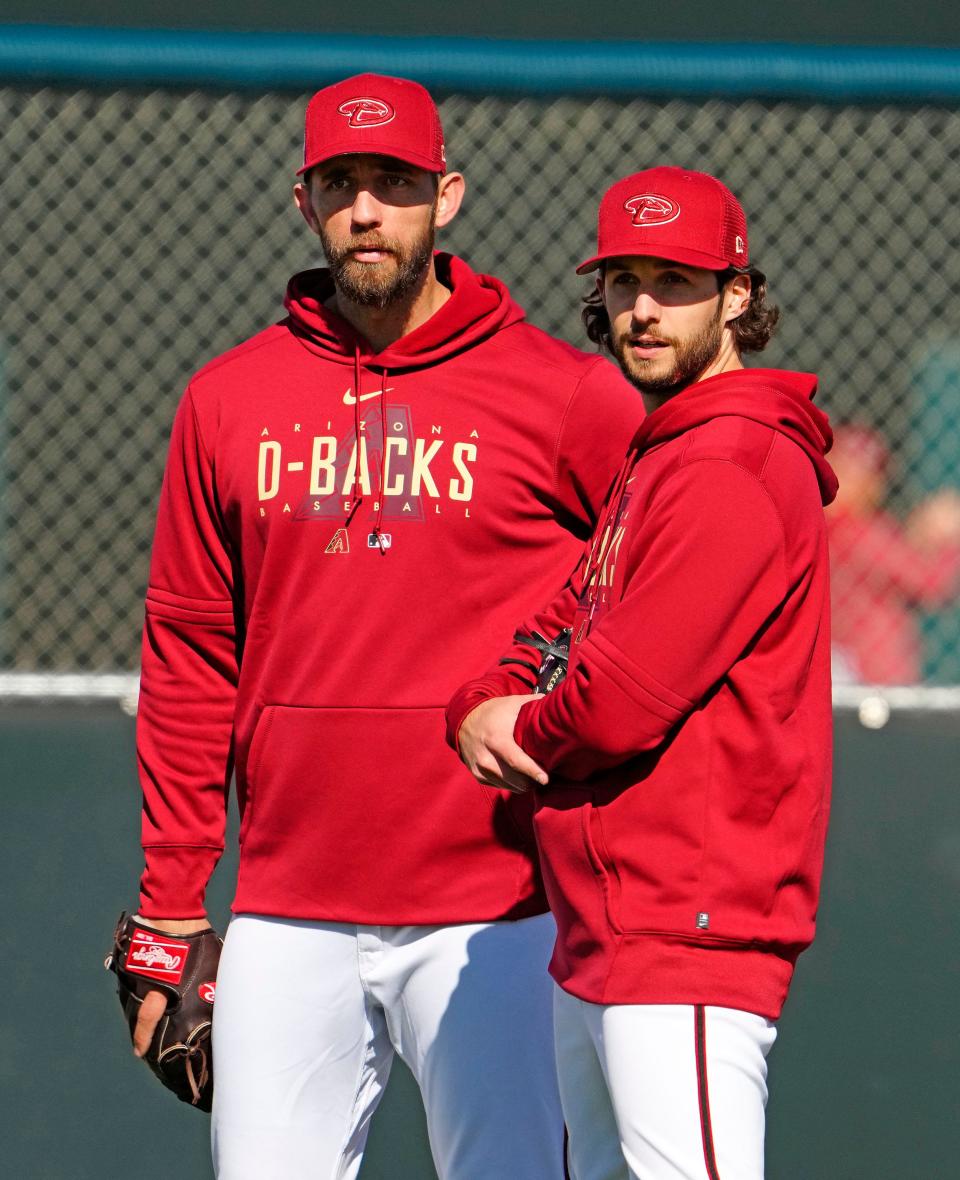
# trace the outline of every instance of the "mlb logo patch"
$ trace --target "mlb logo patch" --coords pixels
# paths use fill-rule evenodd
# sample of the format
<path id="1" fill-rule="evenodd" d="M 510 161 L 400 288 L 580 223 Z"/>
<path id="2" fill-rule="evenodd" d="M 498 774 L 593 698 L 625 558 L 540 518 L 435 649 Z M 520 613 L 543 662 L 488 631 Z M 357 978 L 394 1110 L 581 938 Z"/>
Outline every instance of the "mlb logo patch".
<path id="1" fill-rule="evenodd" d="M 368 548 L 375 549 L 389 549 L 392 545 L 392 534 L 386 533 L 369 533 L 367 539 Z"/>
<path id="2" fill-rule="evenodd" d="M 124 966 L 128 971 L 156 980 L 177 985 L 181 982 L 189 952 L 189 943 L 152 935 L 145 931 L 137 930 L 132 937 Z"/>

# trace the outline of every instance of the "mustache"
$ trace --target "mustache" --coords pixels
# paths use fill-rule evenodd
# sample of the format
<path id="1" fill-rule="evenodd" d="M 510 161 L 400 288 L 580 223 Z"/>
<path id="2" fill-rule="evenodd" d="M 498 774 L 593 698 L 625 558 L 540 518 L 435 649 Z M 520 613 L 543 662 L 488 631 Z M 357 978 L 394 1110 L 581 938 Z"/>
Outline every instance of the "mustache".
<path id="1" fill-rule="evenodd" d="M 382 235 L 361 235 L 332 247 L 332 251 L 337 258 L 344 258 L 355 251 L 362 250 L 378 250 L 396 255 L 402 253 L 401 244 L 394 239 L 387 238 Z"/>
<path id="2" fill-rule="evenodd" d="M 674 344 L 673 338 L 665 336 L 658 331 L 648 328 L 641 328 L 636 323 L 632 323 L 628 332 L 625 333 L 624 339 L 631 343 L 635 343 L 642 338 L 652 341 L 669 344 Z"/>

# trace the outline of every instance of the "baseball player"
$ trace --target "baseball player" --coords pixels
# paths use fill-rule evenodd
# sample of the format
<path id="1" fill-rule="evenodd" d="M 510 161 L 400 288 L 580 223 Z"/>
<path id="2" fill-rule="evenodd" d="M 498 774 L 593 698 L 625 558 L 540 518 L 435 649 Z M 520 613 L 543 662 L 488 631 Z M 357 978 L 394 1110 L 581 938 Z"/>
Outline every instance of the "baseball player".
<path id="1" fill-rule="evenodd" d="M 813 936 L 829 798 L 831 733 L 828 567 L 823 506 L 835 496 L 836 480 L 824 457 L 832 439 L 827 417 L 811 404 L 817 380 L 810 374 L 743 367 L 742 354 L 766 346 L 777 314 L 765 304 L 765 277 L 748 263 L 747 225 L 741 205 L 723 183 L 703 173 L 661 166 L 619 180 L 600 205 L 598 250 L 578 271 L 598 273 L 597 289 L 585 308 L 589 335 L 609 346 L 648 409 L 578 570 L 550 607 L 528 620 L 501 664 L 460 690 L 450 705 L 448 735 L 478 779 L 536 793 L 535 827 L 558 936 L 552 959 L 558 1070 L 576 1180 L 761 1180 L 767 1056 L 798 955 Z M 549 693 L 533 696 L 542 648 L 570 628 L 567 674 Z"/>
<path id="2" fill-rule="evenodd" d="M 138 916 L 143 938 L 205 929 L 204 888 L 223 847 L 227 787 L 235 769 L 241 815 L 239 880 L 217 981 L 213 1042 L 213 1154 L 220 1180 L 355 1176 L 395 1052 L 420 1083 L 435 1165 L 443 1180 L 549 1180 L 563 1176 L 563 1129 L 555 1080 L 547 962 L 554 935 L 536 860 L 529 799 L 481 790 L 443 742 L 443 709 L 466 663 L 495 656 L 504 628 L 564 583 L 642 415 L 633 391 L 608 359 L 580 352 L 532 327 L 501 282 L 434 248 L 434 236 L 460 209 L 465 179 L 446 168 L 442 127 L 429 93 L 409 80 L 366 74 L 326 87 L 309 101 L 296 205 L 323 248 L 328 267 L 296 274 L 286 290 L 286 318 L 210 363 L 192 379 L 176 415 L 161 495 L 147 595 L 138 736 L 146 865 Z M 158 990 L 142 1001 L 134 1044 L 145 1053 L 165 999 Z"/>

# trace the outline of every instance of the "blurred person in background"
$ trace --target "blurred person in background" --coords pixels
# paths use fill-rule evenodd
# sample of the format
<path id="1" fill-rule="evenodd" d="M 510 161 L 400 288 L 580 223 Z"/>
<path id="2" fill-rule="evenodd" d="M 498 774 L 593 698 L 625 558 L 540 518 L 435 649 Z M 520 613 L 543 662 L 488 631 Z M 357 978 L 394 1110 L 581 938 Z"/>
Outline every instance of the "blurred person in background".
<path id="1" fill-rule="evenodd" d="M 831 460 L 839 481 L 838 497 L 827 513 L 831 565 L 834 677 L 838 682 L 880 684 L 914 684 L 922 678 L 923 645 L 916 609 L 941 607 L 960 593 L 960 493 L 945 488 L 922 501 L 903 523 L 884 509 L 890 480 L 892 456 L 880 432 L 860 422 L 837 426 Z"/>
<path id="2" fill-rule="evenodd" d="M 161 497 L 148 588 L 138 729 L 145 858 L 139 917 L 161 932 L 184 934 L 205 927 L 204 889 L 223 848 L 227 794 L 234 764 L 241 813 L 239 881 L 220 965 L 214 1020 L 213 1160 L 220 1180 L 357 1177 L 369 1126 L 398 1052 L 422 1089 L 432 1154 L 441 1180 L 560 1180 L 564 1173 L 562 1120 L 554 1064 L 547 965 L 554 934 L 536 858 L 531 800 L 481 790 L 442 741 L 443 707 L 468 665 L 494 657 L 514 621 L 564 582 L 643 414 L 633 391 L 608 359 L 577 350 L 529 325 L 503 283 L 434 248 L 434 234 L 456 216 L 465 189 L 462 174 L 447 170 L 439 115 L 427 91 L 412 81 L 367 74 L 322 89 L 310 100 L 296 204 L 329 264 L 294 276 L 286 292 L 287 317 L 206 366 L 191 381 L 176 417 Z M 134 1044 L 142 1053 L 165 1001 L 145 1002 Z"/>

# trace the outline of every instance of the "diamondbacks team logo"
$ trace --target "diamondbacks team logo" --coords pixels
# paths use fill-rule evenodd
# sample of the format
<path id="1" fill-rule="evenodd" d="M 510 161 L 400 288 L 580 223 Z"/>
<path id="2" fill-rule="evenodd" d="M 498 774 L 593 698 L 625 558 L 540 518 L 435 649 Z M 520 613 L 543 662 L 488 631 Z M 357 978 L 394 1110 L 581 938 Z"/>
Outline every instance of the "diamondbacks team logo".
<path id="1" fill-rule="evenodd" d="M 396 113 L 392 105 L 381 99 L 366 97 L 349 99 L 338 106 L 338 113 L 347 118 L 349 128 L 361 128 L 381 126 L 390 122 L 395 118 Z"/>
<path id="2" fill-rule="evenodd" d="M 350 552 L 348 533 L 345 528 L 340 528 L 335 533 L 325 549 L 325 554 L 346 554 Z"/>
<path id="3" fill-rule="evenodd" d="M 655 194 L 641 194 L 630 198 L 624 202 L 624 208 L 633 214 L 632 225 L 640 227 L 648 227 L 664 225 L 673 221 L 679 216 L 680 206 L 669 198 Z"/>

